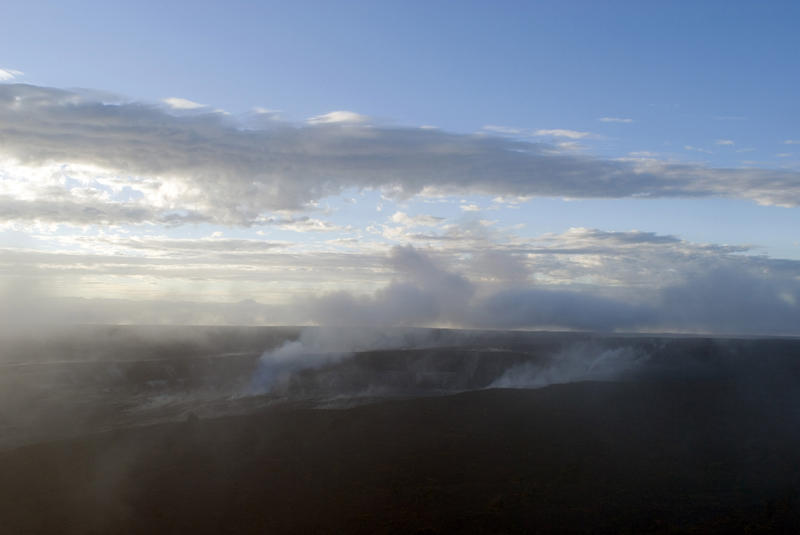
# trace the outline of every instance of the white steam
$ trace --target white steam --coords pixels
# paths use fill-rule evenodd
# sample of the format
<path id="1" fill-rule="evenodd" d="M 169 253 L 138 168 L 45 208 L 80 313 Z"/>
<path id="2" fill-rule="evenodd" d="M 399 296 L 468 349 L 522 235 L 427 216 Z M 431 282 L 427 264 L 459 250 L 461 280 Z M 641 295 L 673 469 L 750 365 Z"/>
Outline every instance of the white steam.
<path id="1" fill-rule="evenodd" d="M 315 369 L 341 361 L 357 352 L 384 349 L 416 348 L 442 344 L 447 337 L 434 330 L 426 329 L 395 329 L 389 330 L 357 328 L 310 327 L 303 329 L 297 340 L 288 340 L 276 349 L 264 352 L 260 358 L 259 365 L 247 394 L 270 393 L 280 389 L 294 372 L 306 369 Z"/>
<path id="2" fill-rule="evenodd" d="M 511 367 L 489 385 L 489 388 L 540 388 L 553 384 L 559 384 L 583 381 L 612 381 L 621 379 L 638 369 L 649 360 L 649 355 L 631 347 L 624 347 L 609 349 L 583 344 L 574 344 L 555 354 L 547 363 L 527 362 Z"/>
<path id="3" fill-rule="evenodd" d="M 389 393 L 442 393 L 487 388 L 539 388 L 554 384 L 584 381 L 617 381 L 631 377 L 647 363 L 650 357 L 649 353 L 633 345 L 614 347 L 594 342 L 571 343 L 558 350 L 511 352 L 496 350 L 475 350 L 476 344 L 484 348 L 486 341 L 474 340 L 464 332 L 421 329 L 386 330 L 362 328 L 305 328 L 297 340 L 287 341 L 281 346 L 262 355 L 246 395 L 268 394 L 292 397 L 300 392 L 301 399 L 312 393 L 311 398 L 359 397 L 376 392 Z M 378 353 L 359 356 L 357 361 L 342 363 L 359 353 L 370 351 Z M 387 357 L 394 360 L 380 362 Z M 379 359 L 372 363 L 366 359 Z"/>

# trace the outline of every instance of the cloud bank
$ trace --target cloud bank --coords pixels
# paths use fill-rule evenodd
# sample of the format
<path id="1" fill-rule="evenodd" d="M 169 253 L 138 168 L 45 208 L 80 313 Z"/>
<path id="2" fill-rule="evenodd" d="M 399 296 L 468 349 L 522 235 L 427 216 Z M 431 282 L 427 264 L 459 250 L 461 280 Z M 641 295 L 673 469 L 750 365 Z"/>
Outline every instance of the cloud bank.
<path id="1" fill-rule="evenodd" d="M 599 287 L 592 290 L 538 288 L 520 279 L 502 288 L 483 287 L 461 275 L 442 268 L 423 252 L 409 246 L 393 248 L 390 258 L 398 276 L 393 282 L 371 295 L 359 297 L 347 292 L 331 293 L 314 299 L 304 305 L 304 313 L 320 324 L 350 326 L 386 326 L 437 325 L 461 327 L 510 329 L 527 328 L 549 328 L 597 331 L 646 331 L 650 330 L 752 334 L 800 335 L 800 281 L 795 264 L 783 274 L 779 266 L 769 267 L 756 261 L 737 262 L 738 257 L 716 257 L 717 266 L 706 270 L 685 272 L 681 281 L 648 291 L 632 292 Z"/>
<path id="2" fill-rule="evenodd" d="M 258 225 L 270 211 L 303 209 L 311 203 L 349 188 L 377 189 L 401 199 L 420 194 L 470 193 L 507 196 L 549 196 L 579 198 L 668 197 L 723 196 L 750 199 L 764 204 L 800 205 L 800 172 L 786 170 L 724 169 L 652 160 L 610 160 L 564 152 L 549 144 L 528 142 L 483 134 L 463 135 L 429 129 L 376 126 L 352 112 L 335 112 L 315 118 L 306 124 L 291 124 L 268 119 L 253 123 L 203 108 L 194 108 L 174 99 L 169 106 L 138 103 L 99 93 L 70 91 L 22 84 L 0 84 L 0 172 L 4 178 L 0 198 L 0 217 L 65 222 L 179 223 L 204 221 L 230 225 Z"/>
<path id="3" fill-rule="evenodd" d="M 668 331 L 706 333 L 800 335 L 800 262 L 743 255 L 743 248 L 688 243 L 671 236 L 640 232 L 611 232 L 589 229 L 573 229 L 566 233 L 541 237 L 538 243 L 509 243 L 487 249 L 395 247 L 387 253 L 291 254 L 280 252 L 287 244 L 238 239 L 112 238 L 110 243 L 120 250 L 148 251 L 148 256 L 130 256 L 0 251 L 0 271 L 7 280 L 0 288 L 0 323 L 15 329 L 22 325 L 83 323 L 258 324 L 312 324 L 339 327 L 390 327 L 433 326 L 509 329 L 567 329 L 601 331 Z M 187 281 L 193 296 L 206 285 L 229 287 L 242 284 L 245 291 L 286 292 L 286 288 L 301 287 L 288 302 L 268 304 L 240 297 L 230 303 L 178 301 L 175 296 L 138 300 L 59 297 L 61 290 L 85 284 L 84 279 L 104 281 L 106 277 L 139 277 L 146 275 L 148 280 Z"/>

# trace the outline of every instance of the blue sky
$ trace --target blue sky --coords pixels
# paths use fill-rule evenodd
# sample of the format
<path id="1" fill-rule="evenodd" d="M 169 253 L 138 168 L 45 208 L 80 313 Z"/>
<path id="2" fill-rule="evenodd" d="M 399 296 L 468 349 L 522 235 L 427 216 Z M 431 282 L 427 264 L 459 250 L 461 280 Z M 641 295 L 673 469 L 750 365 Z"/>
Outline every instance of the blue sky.
<path id="1" fill-rule="evenodd" d="M 680 315 L 665 300 L 718 270 L 752 279 L 758 300 L 782 326 L 761 331 L 789 332 L 797 310 L 800 251 L 800 121 L 796 26 L 800 13 L 797 2 L 575 2 L 170 2 L 5 2 L 0 9 L 0 89 L 8 100 L 0 123 L 3 278 L 5 288 L 35 288 L 37 298 L 8 293 L 7 303 L 60 299 L 54 309 L 113 307 L 110 322 L 231 322 L 222 305 L 253 301 L 263 307 L 249 319 L 238 312 L 235 321 L 281 323 L 330 321 L 308 313 L 308 306 L 339 292 L 365 311 L 392 308 L 386 297 L 403 284 L 429 295 L 420 272 L 401 267 L 415 254 L 470 284 L 470 306 L 478 309 L 503 292 L 549 291 L 647 308 L 655 319 L 594 325 L 520 306 L 521 316 L 496 325 L 484 316 L 456 317 L 438 296 L 434 312 L 419 321 L 392 312 L 390 322 L 483 326 L 746 331 L 746 319 Z M 202 316 L 156 315 L 142 303 L 208 303 Z M 500 274 L 502 266 L 518 265 L 521 277 Z M 777 300 L 771 309 L 762 299 L 765 292 Z M 94 309 L 79 317 L 96 322 Z"/>
<path id="2" fill-rule="evenodd" d="M 257 106 L 281 110 L 288 119 L 300 120 L 336 109 L 352 110 L 402 125 L 434 124 L 449 131 L 472 132 L 488 124 L 527 128 L 568 128 L 604 136 L 592 146 L 600 153 L 612 156 L 631 151 L 649 151 L 735 166 L 747 161 L 776 165 L 796 164 L 796 159 L 775 156 L 791 152 L 782 142 L 796 138 L 798 68 L 794 56 L 796 23 L 800 9 L 794 2 L 749 3 L 745 2 L 643 2 L 459 3 L 459 10 L 447 3 L 311 3 L 193 2 L 189 3 L 7 2 L 1 9 L 7 24 L 0 39 L 8 68 L 23 68 L 30 82 L 57 87 L 90 87 L 153 101 L 175 94 L 238 114 Z M 597 123 L 601 117 L 632 118 L 633 124 Z M 719 140 L 733 140 L 735 145 L 715 145 Z M 714 153 L 686 150 L 686 145 Z"/>

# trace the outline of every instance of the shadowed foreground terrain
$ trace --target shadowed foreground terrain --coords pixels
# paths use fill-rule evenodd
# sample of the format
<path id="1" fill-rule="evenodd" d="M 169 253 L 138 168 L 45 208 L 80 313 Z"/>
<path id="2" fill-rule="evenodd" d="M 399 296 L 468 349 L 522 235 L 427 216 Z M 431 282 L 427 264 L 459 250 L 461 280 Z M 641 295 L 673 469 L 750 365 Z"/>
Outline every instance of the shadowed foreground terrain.
<path id="1" fill-rule="evenodd" d="M 592 342 L 592 354 L 619 355 L 620 346 L 648 355 L 642 364 L 602 375 L 602 382 L 585 370 L 572 382 L 561 367 L 556 375 L 548 350 L 565 359 L 562 335 L 506 343 L 506 347 L 476 354 L 474 338 L 470 348 L 366 352 L 285 377 L 278 390 L 313 392 L 313 396 L 288 396 L 278 404 L 275 393 L 252 396 L 273 401 L 219 417 L 198 417 L 194 411 L 166 423 L 119 427 L 0 450 L 0 518 L 6 533 L 317 533 L 732 532 L 793 532 L 800 524 L 800 445 L 797 342 L 792 340 L 608 339 Z M 389 396 L 335 408 L 322 400 L 324 387 L 361 386 L 365 375 L 382 376 L 382 384 L 407 385 L 410 367 L 416 380 L 425 379 L 427 388 Z M 537 366 L 532 388 L 491 388 L 509 380 L 508 369 L 529 372 Z M 594 359 L 587 366 L 595 371 L 603 364 Z M 526 346 L 536 355 L 516 353 Z M 536 381 L 544 375 L 564 380 Z M 470 380 L 463 379 L 466 360 Z M 507 358 L 505 366 L 490 365 Z"/>

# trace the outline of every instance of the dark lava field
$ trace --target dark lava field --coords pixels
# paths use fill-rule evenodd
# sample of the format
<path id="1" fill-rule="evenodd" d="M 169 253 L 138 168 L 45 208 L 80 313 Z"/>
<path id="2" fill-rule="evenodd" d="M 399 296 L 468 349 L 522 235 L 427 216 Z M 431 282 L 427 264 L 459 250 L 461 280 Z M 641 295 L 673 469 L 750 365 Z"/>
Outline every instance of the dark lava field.
<path id="1" fill-rule="evenodd" d="M 53 331 L 5 334 L 0 356 L 0 533 L 666 533 L 797 532 L 800 520 L 800 340 L 785 338 L 730 338 L 408 329 L 379 332 L 309 328 L 83 327 Z"/>

